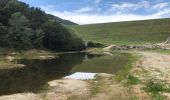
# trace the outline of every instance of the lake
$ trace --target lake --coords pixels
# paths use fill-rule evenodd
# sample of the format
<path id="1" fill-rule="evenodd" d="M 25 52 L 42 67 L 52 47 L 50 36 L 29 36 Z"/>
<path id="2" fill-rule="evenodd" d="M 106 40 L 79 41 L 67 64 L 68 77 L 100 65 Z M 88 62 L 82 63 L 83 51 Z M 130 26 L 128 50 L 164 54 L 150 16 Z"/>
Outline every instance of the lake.
<path id="1" fill-rule="evenodd" d="M 6 69 L 0 69 L 0 95 L 29 92 L 40 92 L 43 88 L 48 86 L 47 82 L 58 79 L 60 79 L 65 76 L 69 75 L 76 72 L 84 72 L 103 73 L 116 74 L 117 72 L 121 70 L 121 68 L 128 63 L 130 54 L 122 53 L 115 53 L 111 56 L 82 53 L 69 53 L 65 54 L 62 54 L 53 59 L 42 60 L 36 59 L 31 60 L 25 59 L 18 60 L 17 62 L 21 64 L 25 64 L 26 66 L 22 68 Z"/>

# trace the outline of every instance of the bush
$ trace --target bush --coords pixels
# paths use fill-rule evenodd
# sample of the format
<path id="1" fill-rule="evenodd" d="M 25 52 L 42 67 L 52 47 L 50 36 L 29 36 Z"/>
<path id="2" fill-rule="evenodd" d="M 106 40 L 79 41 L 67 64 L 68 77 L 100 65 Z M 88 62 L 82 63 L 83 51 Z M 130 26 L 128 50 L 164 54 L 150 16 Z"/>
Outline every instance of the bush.
<path id="1" fill-rule="evenodd" d="M 83 50 L 85 49 L 85 45 L 84 45 L 83 41 L 74 34 L 70 32 L 71 31 L 67 29 L 63 26 L 58 23 L 50 21 L 46 23 L 42 26 L 42 28 L 45 34 L 43 43 L 44 47 L 50 49 L 54 50 L 67 51 L 78 51 Z"/>
<path id="2" fill-rule="evenodd" d="M 89 48 L 96 47 L 97 48 L 104 47 L 104 45 L 100 43 L 95 43 L 91 41 L 90 40 L 87 44 L 88 49 Z"/>
<path id="3" fill-rule="evenodd" d="M 160 93 L 163 92 L 170 92 L 169 89 L 170 91 L 170 86 L 165 83 L 165 81 L 154 79 L 149 80 L 146 84 L 146 87 L 144 88 L 147 92 L 151 92 L 152 94 L 151 95 L 153 99 L 154 100 L 165 100 L 166 98 L 166 97 L 161 95 Z"/>

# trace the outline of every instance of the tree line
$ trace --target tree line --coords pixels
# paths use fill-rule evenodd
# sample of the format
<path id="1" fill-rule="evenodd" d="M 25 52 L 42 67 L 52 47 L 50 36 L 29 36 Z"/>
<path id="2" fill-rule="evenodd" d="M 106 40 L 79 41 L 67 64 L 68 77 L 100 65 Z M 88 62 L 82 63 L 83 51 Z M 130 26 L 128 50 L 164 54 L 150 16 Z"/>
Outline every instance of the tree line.
<path id="1" fill-rule="evenodd" d="M 1 47 L 5 47 L 21 49 L 41 48 L 45 48 L 53 50 L 66 51 L 77 51 L 85 49 L 85 46 L 81 38 L 77 37 L 72 31 L 63 26 L 62 24 L 58 22 L 54 16 L 47 14 L 39 8 L 31 7 L 27 4 L 16 0 L 0 0 L 0 45 Z M 64 23 L 67 23 L 64 19 Z"/>

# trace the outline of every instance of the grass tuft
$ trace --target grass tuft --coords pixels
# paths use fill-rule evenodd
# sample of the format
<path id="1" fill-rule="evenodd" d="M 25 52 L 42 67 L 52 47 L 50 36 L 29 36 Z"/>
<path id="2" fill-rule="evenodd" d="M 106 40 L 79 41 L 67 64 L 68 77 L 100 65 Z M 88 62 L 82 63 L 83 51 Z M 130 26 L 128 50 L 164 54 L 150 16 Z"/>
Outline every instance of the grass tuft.
<path id="1" fill-rule="evenodd" d="M 130 84 L 139 84 L 141 81 L 136 77 L 132 75 L 129 75 L 127 78 L 127 83 Z"/>
<path id="2" fill-rule="evenodd" d="M 146 92 L 152 93 L 151 94 L 152 98 L 154 99 L 152 100 L 165 100 L 166 98 L 166 97 L 161 95 L 161 93 L 166 92 L 170 92 L 169 89 L 170 91 L 170 85 L 168 84 L 164 81 L 156 79 L 152 79 L 150 80 L 146 83 L 146 87 L 144 88 Z"/>
<path id="3" fill-rule="evenodd" d="M 165 82 L 161 80 L 154 79 L 150 79 L 152 80 L 149 80 L 146 84 L 145 90 L 148 92 L 157 93 L 165 91 L 166 87 L 165 89 Z"/>

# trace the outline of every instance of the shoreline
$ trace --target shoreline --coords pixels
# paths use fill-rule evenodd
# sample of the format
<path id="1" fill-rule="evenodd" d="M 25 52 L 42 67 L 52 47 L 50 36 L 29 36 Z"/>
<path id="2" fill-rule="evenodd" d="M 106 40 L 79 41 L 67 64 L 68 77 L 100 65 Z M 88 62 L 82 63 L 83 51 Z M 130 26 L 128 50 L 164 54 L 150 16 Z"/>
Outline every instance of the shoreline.
<path id="1" fill-rule="evenodd" d="M 137 100 L 149 100 L 153 99 L 155 95 L 159 97 L 159 98 L 163 98 L 170 99 L 170 93 L 165 91 L 157 92 L 159 94 L 155 94 L 151 91 L 147 92 L 144 88 L 148 89 L 147 84 L 152 79 L 163 80 L 167 81 L 167 86 L 170 82 L 170 71 L 169 67 L 170 63 L 169 61 L 170 59 L 170 55 L 159 52 L 147 51 L 131 50 L 129 51 L 118 51 L 120 52 L 124 52 L 129 53 L 133 55 L 137 55 L 138 57 L 131 69 L 127 70 L 128 74 L 126 74 L 124 78 L 120 81 L 119 81 L 115 78 L 118 76 L 114 75 L 105 73 L 97 73 L 97 75 L 96 79 L 92 80 L 88 80 L 84 81 L 84 80 L 62 79 L 55 80 L 48 82 L 48 88 L 44 90 L 39 93 L 21 93 L 8 95 L 0 96 L 0 100 L 11 100 L 11 98 L 14 98 L 14 100 L 28 100 L 33 99 L 38 100 L 42 100 L 46 99 L 51 100 L 55 99 L 60 100 L 92 100 L 116 100 L 116 98 L 118 98 L 130 100 L 133 98 L 137 98 Z M 96 49 L 91 49 L 91 50 L 86 51 L 91 53 L 95 52 Z M 102 50 L 99 50 L 95 53 L 100 53 L 101 55 Z M 126 98 L 122 98 L 125 97 L 126 95 Z M 115 51 L 110 51 L 113 52 Z M 136 95 L 131 95 L 134 94 Z"/>

